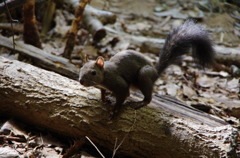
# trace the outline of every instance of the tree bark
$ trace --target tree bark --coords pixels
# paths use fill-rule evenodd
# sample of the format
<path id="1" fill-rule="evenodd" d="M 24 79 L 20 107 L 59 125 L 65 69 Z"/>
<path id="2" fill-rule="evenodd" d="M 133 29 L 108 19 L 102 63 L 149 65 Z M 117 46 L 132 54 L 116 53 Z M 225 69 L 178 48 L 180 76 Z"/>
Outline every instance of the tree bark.
<path id="1" fill-rule="evenodd" d="M 117 152 L 117 155 L 126 155 L 134 157 L 149 157 L 180 158 L 197 157 L 201 156 L 212 157 L 223 157 L 225 156 L 232 157 L 236 156 L 236 151 L 234 145 L 237 139 L 237 130 L 220 119 L 196 110 L 182 103 L 171 98 L 160 97 L 154 96 L 153 100 L 149 106 L 140 109 L 136 111 L 130 107 L 123 107 L 120 116 L 111 122 L 108 119 L 108 113 L 105 106 L 101 101 L 99 91 L 94 88 L 84 88 L 77 82 L 52 72 L 40 69 L 28 64 L 0 57 L 0 113 L 9 115 L 35 125 L 40 126 L 55 132 L 76 138 L 86 136 L 99 146 L 112 151 L 116 140 L 119 142 L 126 136 L 123 143 Z M 135 94 L 133 97 L 139 99 Z M 134 127 L 129 131 L 132 126 Z"/>

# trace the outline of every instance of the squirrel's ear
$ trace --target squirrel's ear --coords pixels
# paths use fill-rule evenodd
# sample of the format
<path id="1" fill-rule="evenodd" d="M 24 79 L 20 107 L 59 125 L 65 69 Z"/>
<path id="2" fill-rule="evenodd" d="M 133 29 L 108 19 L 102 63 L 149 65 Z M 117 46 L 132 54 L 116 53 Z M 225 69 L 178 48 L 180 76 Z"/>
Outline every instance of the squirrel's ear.
<path id="1" fill-rule="evenodd" d="M 95 64 L 99 67 L 103 68 L 104 64 L 104 58 L 100 56 L 96 59 L 96 63 Z"/>

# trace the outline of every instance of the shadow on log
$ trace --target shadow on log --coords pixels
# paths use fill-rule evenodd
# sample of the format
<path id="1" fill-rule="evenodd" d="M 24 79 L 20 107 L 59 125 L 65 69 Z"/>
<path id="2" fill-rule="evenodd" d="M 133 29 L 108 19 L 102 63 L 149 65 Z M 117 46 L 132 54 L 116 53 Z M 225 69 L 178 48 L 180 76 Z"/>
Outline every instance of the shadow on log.
<path id="1" fill-rule="evenodd" d="M 160 157 L 167 158 L 214 157 L 236 157 L 236 151 L 233 145 L 237 139 L 237 130 L 220 119 L 196 110 L 172 98 L 158 97 L 154 96 L 151 104 L 136 111 L 129 107 L 124 107 L 120 116 L 110 124 L 108 120 L 108 113 L 105 107 L 100 100 L 100 92 L 94 88 L 84 88 L 77 82 L 52 72 L 40 69 L 28 64 L 0 57 L 0 113 L 10 115 L 27 122 L 47 129 L 58 133 L 77 138 L 87 136 L 95 143 L 102 147 L 106 148 L 112 152 L 116 139 L 121 140 L 128 134 L 122 145 L 117 152 L 117 155 L 125 155 L 133 157 Z M 134 126 L 130 132 L 129 131 L 130 127 Z M 139 99 L 135 94 L 134 98 Z"/>

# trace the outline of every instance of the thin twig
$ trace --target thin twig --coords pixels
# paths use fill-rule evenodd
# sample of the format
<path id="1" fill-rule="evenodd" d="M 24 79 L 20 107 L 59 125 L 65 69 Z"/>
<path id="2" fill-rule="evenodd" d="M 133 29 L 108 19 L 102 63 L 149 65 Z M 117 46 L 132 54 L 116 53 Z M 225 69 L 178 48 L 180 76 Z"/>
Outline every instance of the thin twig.
<path id="1" fill-rule="evenodd" d="M 95 148 L 102 157 L 102 158 L 106 158 L 105 157 L 97 147 L 90 139 L 91 138 L 89 138 L 86 136 L 85 136 L 88 140 Z"/>
<path id="2" fill-rule="evenodd" d="M 13 26 L 13 22 L 18 22 L 18 20 L 16 20 L 12 19 L 12 17 L 9 10 L 8 6 L 5 0 L 4 0 L 4 4 L 6 8 L 8 16 L 9 16 L 12 30 L 12 34 L 13 44 L 13 53 L 15 50 L 15 44 L 14 33 Z"/>
<path id="3" fill-rule="evenodd" d="M 112 158 L 114 157 L 115 153 L 114 154 L 116 147 L 117 149 L 117 145 L 118 139 L 116 136 L 115 144 L 114 145 Z"/>
<path id="4" fill-rule="evenodd" d="M 120 146 L 121 146 L 129 134 L 132 130 L 136 122 L 136 111 L 135 109 L 134 121 L 128 132 L 124 137 L 117 147 L 116 148 L 117 141 L 117 137 L 116 140 L 114 147 L 112 158 L 114 158 L 115 155 Z"/>
<path id="5" fill-rule="evenodd" d="M 171 18 L 171 16 L 167 16 L 163 21 L 164 22 L 160 22 L 162 23 L 158 26 L 160 27 L 164 27 L 166 24 Z"/>

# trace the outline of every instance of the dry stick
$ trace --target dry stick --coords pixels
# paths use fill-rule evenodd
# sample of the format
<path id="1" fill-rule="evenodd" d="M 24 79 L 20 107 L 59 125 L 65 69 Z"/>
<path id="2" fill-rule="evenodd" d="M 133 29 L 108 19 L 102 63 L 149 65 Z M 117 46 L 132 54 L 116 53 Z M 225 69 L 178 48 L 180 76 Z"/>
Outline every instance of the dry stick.
<path id="1" fill-rule="evenodd" d="M 0 23 L 0 29 L 7 30 L 9 30 L 13 32 L 13 33 L 17 32 L 18 33 L 23 33 L 23 24 L 17 23 L 18 24 L 14 23 L 12 24 L 10 23 Z M 14 22 L 18 22 L 18 20 L 13 20 Z"/>
<path id="2" fill-rule="evenodd" d="M 44 68 L 45 69 L 56 72 L 62 75 L 75 80 L 77 79 L 79 74 L 79 70 L 76 66 L 71 63 L 69 63 L 67 59 L 64 58 L 59 56 L 53 55 L 31 45 L 25 44 L 21 41 L 16 41 L 16 47 L 15 52 L 20 53 L 20 55 L 26 56 L 30 58 L 33 62 L 33 65 Z M 12 50 L 12 41 L 6 37 L 0 35 L 0 46 L 2 46 L 4 47 Z"/>
<path id="3" fill-rule="evenodd" d="M 47 9 L 45 13 L 44 14 L 43 22 L 43 26 L 41 34 L 44 35 L 46 35 L 49 30 L 53 17 L 53 16 L 55 12 L 56 4 L 54 0 L 49 0 L 47 5 Z"/>
<path id="4" fill-rule="evenodd" d="M 86 136 L 85 136 L 88 140 L 95 148 L 102 157 L 105 158 L 105 157 L 97 147 L 90 139 L 91 138 L 89 138 Z"/>
<path id="5" fill-rule="evenodd" d="M 162 23 L 161 21 L 160 27 L 162 27 L 166 25 L 167 23 L 171 18 L 171 16 L 167 16 L 163 21 Z"/>
<path id="6" fill-rule="evenodd" d="M 65 153 L 62 157 L 63 158 L 68 158 L 72 156 L 76 153 L 78 149 L 82 147 L 85 141 L 85 140 L 84 136 L 83 138 L 76 141 L 74 141 L 74 143 Z"/>
<path id="7" fill-rule="evenodd" d="M 90 0 L 82 0 L 79 2 L 79 6 L 76 8 L 75 13 L 75 17 L 72 22 L 71 27 L 68 33 L 68 37 L 65 48 L 63 53 L 63 57 L 70 59 L 71 55 L 72 52 L 74 47 L 76 38 L 79 25 L 80 21 L 81 21 L 83 16 L 83 12 L 85 8 L 85 7 Z"/>
<path id="8" fill-rule="evenodd" d="M 41 49 L 42 47 L 40 39 L 40 37 L 37 25 L 36 24 L 36 20 L 37 22 L 35 15 L 35 0 L 29 0 L 23 5 L 23 9 L 24 25 L 24 29 L 23 38 L 25 43 L 30 44 Z"/>
<path id="9" fill-rule="evenodd" d="M 13 42 L 13 54 L 15 50 L 15 44 L 14 33 L 13 26 L 13 22 L 18 22 L 18 20 L 16 20 L 12 19 L 12 17 L 9 10 L 8 5 L 7 5 L 5 0 L 4 0 L 4 4 L 7 11 L 8 17 L 9 15 L 11 26 L 12 34 L 13 38 L 12 36 Z"/>
<path id="10" fill-rule="evenodd" d="M 132 130 L 136 122 L 136 111 L 135 109 L 134 121 L 131 127 L 130 127 L 129 131 L 124 137 L 117 147 L 116 148 L 117 141 L 117 137 L 116 139 L 113 152 L 112 158 L 114 158 L 115 155 L 120 146 L 121 146 L 129 134 Z"/>
<path id="11" fill-rule="evenodd" d="M 113 158 L 115 154 L 115 150 L 117 147 L 117 140 L 118 142 L 117 136 L 115 142 L 114 146 L 112 158 Z"/>

